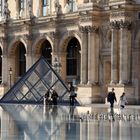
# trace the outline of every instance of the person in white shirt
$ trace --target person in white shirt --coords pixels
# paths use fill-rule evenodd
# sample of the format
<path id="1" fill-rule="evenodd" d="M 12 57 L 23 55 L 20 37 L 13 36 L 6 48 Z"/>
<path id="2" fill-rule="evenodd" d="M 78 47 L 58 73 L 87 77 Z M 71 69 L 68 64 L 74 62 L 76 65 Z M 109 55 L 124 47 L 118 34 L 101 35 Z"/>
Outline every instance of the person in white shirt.
<path id="1" fill-rule="evenodd" d="M 121 109 L 125 108 L 125 105 L 127 102 L 128 104 L 124 91 L 120 97 L 120 103 L 119 101 L 120 107 Z"/>

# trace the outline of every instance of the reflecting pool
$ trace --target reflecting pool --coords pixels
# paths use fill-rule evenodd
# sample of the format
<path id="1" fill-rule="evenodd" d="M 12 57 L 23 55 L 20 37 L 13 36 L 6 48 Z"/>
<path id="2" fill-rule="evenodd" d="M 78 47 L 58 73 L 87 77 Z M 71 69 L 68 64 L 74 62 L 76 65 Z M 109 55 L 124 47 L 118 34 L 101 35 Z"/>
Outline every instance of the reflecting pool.
<path id="1" fill-rule="evenodd" d="M 6 105 L 1 105 L 0 110 L 0 140 L 140 140 L 140 107 L 128 107 L 124 110 L 121 110 L 115 107 L 112 111 L 108 106 L 101 105 L 99 106 L 93 105 L 92 107 L 86 106 L 68 107 L 70 106 L 45 106 L 41 105 L 10 104 Z"/>

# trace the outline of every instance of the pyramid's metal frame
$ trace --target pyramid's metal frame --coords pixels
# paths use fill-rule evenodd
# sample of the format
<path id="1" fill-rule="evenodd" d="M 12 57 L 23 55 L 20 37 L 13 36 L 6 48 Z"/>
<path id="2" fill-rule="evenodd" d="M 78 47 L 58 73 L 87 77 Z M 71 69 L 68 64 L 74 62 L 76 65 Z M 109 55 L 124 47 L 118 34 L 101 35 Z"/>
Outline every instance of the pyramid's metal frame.
<path id="1" fill-rule="evenodd" d="M 54 90 L 58 93 L 59 97 L 58 101 L 62 103 L 69 100 L 69 90 L 65 83 L 64 83 L 59 75 L 54 71 L 52 67 L 47 61 L 44 57 L 41 57 L 25 74 L 5 95 L 1 98 L 0 103 L 43 103 L 43 98 L 47 91 L 49 90 L 50 92 Z"/>

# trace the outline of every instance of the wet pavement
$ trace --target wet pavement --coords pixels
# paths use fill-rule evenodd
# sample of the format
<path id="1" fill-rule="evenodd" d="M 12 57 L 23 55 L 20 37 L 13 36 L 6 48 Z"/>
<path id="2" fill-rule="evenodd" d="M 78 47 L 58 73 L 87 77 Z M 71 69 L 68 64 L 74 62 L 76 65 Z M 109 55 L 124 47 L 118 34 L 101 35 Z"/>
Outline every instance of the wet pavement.
<path id="1" fill-rule="evenodd" d="M 140 106 L 130 106 L 126 107 L 123 111 L 116 106 L 114 109 L 110 109 L 109 106 L 105 105 L 78 106 L 77 107 L 63 106 L 45 106 L 41 105 L 13 104 L 6 105 L 1 105 L 0 110 L 0 128 L 1 126 L 0 133 L 0 139 L 3 140 L 140 140 Z"/>

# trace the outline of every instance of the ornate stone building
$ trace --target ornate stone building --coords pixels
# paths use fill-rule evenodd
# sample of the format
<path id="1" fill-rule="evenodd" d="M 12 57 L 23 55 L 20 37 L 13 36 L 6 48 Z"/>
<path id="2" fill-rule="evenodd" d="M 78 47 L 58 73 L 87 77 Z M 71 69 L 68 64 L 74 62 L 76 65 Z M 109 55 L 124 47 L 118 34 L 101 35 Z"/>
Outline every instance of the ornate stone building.
<path id="1" fill-rule="evenodd" d="M 0 0 L 0 56 L 1 54 L 0 63 L 0 73 L 1 81 L 0 90 L 1 96 L 9 90 L 10 86 L 14 84 L 42 55 L 47 58 L 50 64 L 53 64 L 54 60 L 57 59 L 61 65 L 61 69 L 60 74 L 65 82 L 72 82 L 78 86 L 78 99 L 80 103 L 105 102 L 105 98 L 108 90 L 114 86 L 116 94 L 118 98 L 125 91 L 130 104 L 133 103 L 137 104 L 140 103 L 140 33 L 139 29 L 140 23 L 140 2 L 137 0 L 14 0 Z M 12 70 L 12 74 L 9 73 L 10 67 Z"/>

